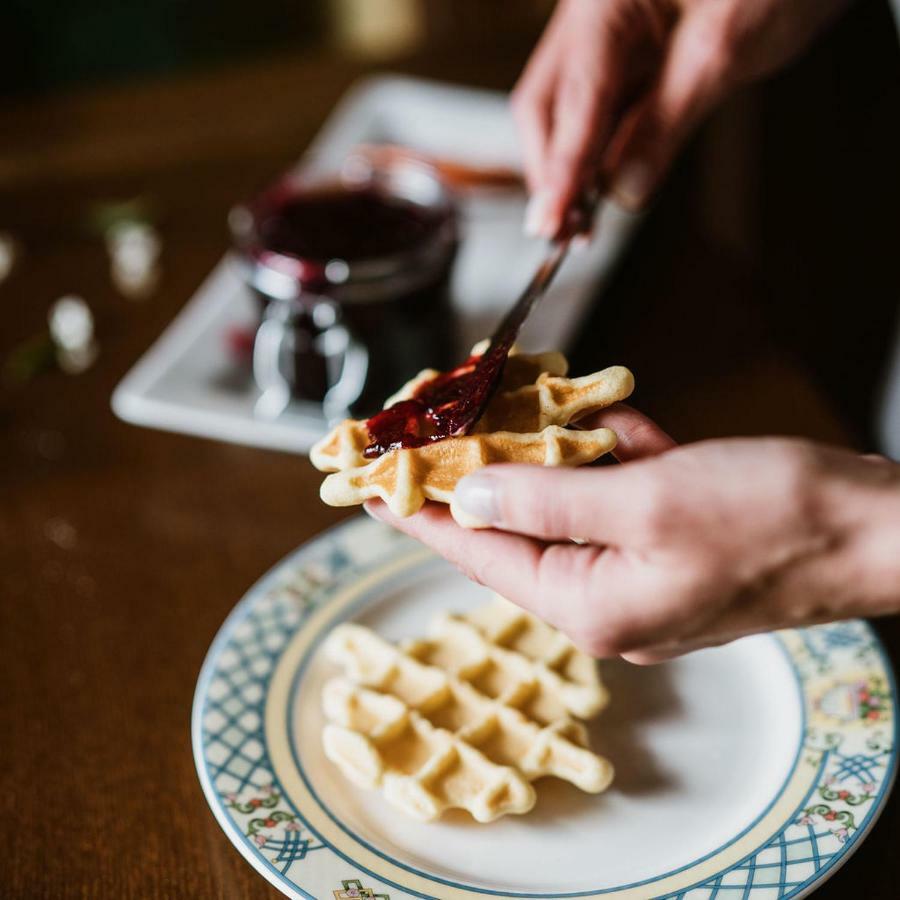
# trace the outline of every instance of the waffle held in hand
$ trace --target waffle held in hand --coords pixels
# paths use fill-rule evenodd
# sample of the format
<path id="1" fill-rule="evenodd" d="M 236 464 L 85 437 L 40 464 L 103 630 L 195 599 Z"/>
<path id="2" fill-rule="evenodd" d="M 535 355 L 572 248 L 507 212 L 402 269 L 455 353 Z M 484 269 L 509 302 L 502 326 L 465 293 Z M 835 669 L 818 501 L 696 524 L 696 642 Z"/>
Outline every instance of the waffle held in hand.
<path id="1" fill-rule="evenodd" d="M 466 515 L 453 504 L 453 491 L 460 478 L 488 464 L 503 462 L 575 466 L 591 462 L 615 447 L 616 434 L 608 428 L 584 430 L 568 427 L 586 416 L 628 397 L 634 388 L 631 371 L 618 365 L 580 378 L 566 378 L 567 364 L 561 353 L 523 354 L 514 352 L 509 357 L 500 387 L 471 434 L 414 447 L 394 449 L 370 461 L 363 453 L 370 440 L 365 420 L 344 420 L 312 448 L 310 460 L 321 471 L 328 472 L 320 491 L 323 501 L 332 506 L 358 505 L 372 498 L 381 498 L 395 515 L 406 517 L 420 510 L 426 499 L 448 503 L 455 520 L 463 526 L 478 527 L 483 524 Z M 438 373 L 426 369 L 386 402 L 386 407 L 411 397 Z"/>

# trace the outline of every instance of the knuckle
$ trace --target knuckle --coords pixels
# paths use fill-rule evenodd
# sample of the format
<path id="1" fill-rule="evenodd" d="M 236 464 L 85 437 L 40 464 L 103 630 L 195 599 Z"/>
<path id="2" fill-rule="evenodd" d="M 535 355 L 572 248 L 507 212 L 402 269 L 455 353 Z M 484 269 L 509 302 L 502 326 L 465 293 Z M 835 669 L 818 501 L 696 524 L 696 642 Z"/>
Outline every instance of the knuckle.
<path id="1" fill-rule="evenodd" d="M 496 556 L 482 553 L 472 553 L 464 557 L 457 558 L 454 562 L 459 571 L 472 581 L 480 585 L 492 587 L 503 582 L 504 561 Z"/>
<path id="2" fill-rule="evenodd" d="M 502 520 L 514 523 L 535 525 L 542 534 L 559 537 L 567 537 L 571 522 L 571 514 L 569 505 L 560 501 L 559 493 L 554 488 L 550 479 L 534 476 L 530 489 L 520 490 L 516 489 L 504 490 L 501 505 Z M 542 557 L 542 565 L 550 566 L 555 564 L 555 553 L 549 552 Z"/>
<path id="3" fill-rule="evenodd" d="M 502 554 L 489 554 L 479 561 L 476 574 L 478 583 L 495 589 L 506 583 L 509 565 L 508 561 Z M 529 598 L 523 595 L 521 599 L 526 602 Z"/>
<path id="4" fill-rule="evenodd" d="M 605 96 L 607 92 L 602 82 L 583 74 L 569 74 L 560 85 L 559 94 L 560 102 L 575 113 L 583 113 L 591 110 L 598 105 Z"/>
<path id="5" fill-rule="evenodd" d="M 674 493 L 669 479 L 660 475 L 650 475 L 646 479 L 640 499 L 640 507 L 639 511 L 646 537 L 652 540 L 664 536 L 671 530 L 676 514 Z"/>
<path id="6" fill-rule="evenodd" d="M 566 558 L 568 548 L 558 544 L 551 544 L 542 551 L 537 567 L 535 588 L 538 612 L 542 618 L 558 627 L 565 627 L 564 615 L 571 607 L 573 598 L 567 594 L 569 582 L 572 577 L 571 567 Z"/>
<path id="7" fill-rule="evenodd" d="M 778 442 L 778 450 L 782 459 L 795 477 L 802 478 L 808 473 L 817 469 L 820 457 L 815 446 L 802 440 L 793 440 L 787 439 Z"/>
<path id="8" fill-rule="evenodd" d="M 834 612 L 832 606 L 827 600 L 817 597 L 813 597 L 799 602 L 781 603 L 777 606 L 784 611 L 781 617 L 788 627 L 799 627 L 824 622 L 834 618 Z"/>
<path id="9" fill-rule="evenodd" d="M 665 584 L 660 584 L 660 590 L 673 608 L 693 611 L 706 595 L 712 590 L 719 572 L 716 567 L 717 558 L 720 554 L 717 550 L 713 550 L 713 556 L 704 552 L 681 554 L 678 567 L 671 566 L 666 573 Z"/>
<path id="10" fill-rule="evenodd" d="M 467 578 L 471 581 L 480 585 L 484 585 L 485 581 L 479 567 L 468 561 L 458 561 L 455 565 L 458 570 Z"/>
<path id="11" fill-rule="evenodd" d="M 647 645 L 646 627 L 640 616 L 634 615 L 634 606 L 625 595 L 597 589 L 596 563 L 605 551 L 591 546 L 579 547 L 563 544 L 552 544 L 542 550 L 537 569 L 531 608 L 539 617 L 563 631 L 580 650 L 595 658 L 611 658 Z"/>
<path id="12" fill-rule="evenodd" d="M 595 553 L 592 548 L 574 546 L 566 544 L 551 544 L 541 550 L 535 574 L 535 585 L 536 611 L 541 618 L 568 633 L 593 631 L 598 607 L 588 601 L 592 575 L 591 568 Z"/>
<path id="13" fill-rule="evenodd" d="M 694 49 L 708 57 L 724 49 L 730 32 L 728 10 L 721 4 L 718 10 L 712 9 L 707 11 L 703 16 L 699 16 L 691 21 L 692 28 L 691 33 L 694 43 Z"/>
<path id="14" fill-rule="evenodd" d="M 685 77 L 697 87 L 702 84 L 711 82 L 720 77 L 728 70 L 733 53 L 734 30 L 730 26 L 728 20 L 729 11 L 723 8 L 731 4 L 706 4 L 709 8 L 686 19 L 680 40 L 677 57 Z"/>
<path id="15" fill-rule="evenodd" d="M 706 72 L 709 77 L 721 78 L 730 70 L 737 52 L 739 32 L 733 19 L 723 14 L 707 19 L 702 27 L 698 29 L 692 49 L 700 69 Z"/>
<path id="16" fill-rule="evenodd" d="M 573 191 L 581 180 L 596 167 L 596 146 L 590 139 L 579 139 L 564 146 L 555 148 L 550 164 L 550 178 L 554 183 L 567 186 Z"/>
<path id="17" fill-rule="evenodd" d="M 821 459 L 814 446 L 801 441 L 785 441 L 777 448 L 780 459 L 781 482 L 778 488 L 788 507 L 807 519 L 816 513 L 815 499 L 822 466 Z"/>
<path id="18" fill-rule="evenodd" d="M 716 71 L 720 72 L 726 69 L 733 58 L 736 47 L 736 40 L 732 31 L 724 24 L 710 38 L 706 60 L 708 67 Z"/>

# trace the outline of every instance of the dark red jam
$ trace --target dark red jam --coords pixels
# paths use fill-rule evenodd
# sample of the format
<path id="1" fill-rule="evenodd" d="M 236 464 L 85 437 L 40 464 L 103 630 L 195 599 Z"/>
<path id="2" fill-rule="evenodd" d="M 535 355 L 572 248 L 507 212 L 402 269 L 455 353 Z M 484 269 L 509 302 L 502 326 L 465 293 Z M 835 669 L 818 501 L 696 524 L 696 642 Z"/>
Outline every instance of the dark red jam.
<path id="1" fill-rule="evenodd" d="M 352 189 L 337 186 L 292 194 L 276 193 L 267 197 L 260 212 L 258 231 L 260 243 L 266 250 L 302 259 L 320 261 L 340 259 L 350 262 L 384 257 L 412 251 L 434 235 L 446 218 L 440 211 L 425 208 L 400 198 L 390 196 L 371 188 Z"/>
<path id="2" fill-rule="evenodd" d="M 370 442 L 363 455 L 370 460 L 394 449 L 414 448 L 468 433 L 478 420 L 499 380 L 515 334 L 511 339 L 497 344 L 484 356 L 472 356 L 453 370 L 441 374 L 419 386 L 411 399 L 397 402 L 366 421 Z"/>

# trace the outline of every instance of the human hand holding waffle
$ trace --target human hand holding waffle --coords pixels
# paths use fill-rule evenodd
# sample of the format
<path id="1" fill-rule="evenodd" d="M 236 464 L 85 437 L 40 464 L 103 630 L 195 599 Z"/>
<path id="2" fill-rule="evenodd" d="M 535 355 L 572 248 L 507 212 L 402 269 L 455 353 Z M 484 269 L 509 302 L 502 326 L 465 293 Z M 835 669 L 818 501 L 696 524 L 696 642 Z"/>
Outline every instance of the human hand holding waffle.
<path id="1" fill-rule="evenodd" d="M 758 632 L 899 611 L 900 571 L 896 553 L 900 532 L 900 466 L 882 457 L 869 457 L 796 439 L 760 438 L 707 441 L 679 447 L 648 418 L 621 404 L 598 413 L 586 424 L 613 427 L 620 438 L 614 452 L 624 465 L 572 471 L 520 466 L 491 467 L 474 474 L 457 485 L 456 503 L 493 527 L 476 533 L 459 527 L 439 508 L 431 506 L 409 519 L 395 519 L 382 504 L 367 504 L 370 513 L 428 544 L 478 582 L 488 585 L 565 633 L 592 657 L 620 656 L 635 663 L 653 663 Z M 578 535 L 584 542 L 574 545 L 567 536 Z"/>
<path id="2" fill-rule="evenodd" d="M 617 401 L 631 391 L 630 372 L 614 368 L 583 379 L 564 380 L 559 357 L 518 357 L 480 427 L 493 428 L 506 402 L 521 412 L 521 397 L 542 397 L 541 385 L 593 385 L 580 400 L 555 406 L 563 424 L 577 420 L 580 431 L 524 416 L 519 427 L 544 431 L 492 432 L 443 441 L 422 449 L 427 465 L 396 468 L 403 477 L 351 487 L 368 500 L 366 510 L 432 547 L 472 577 L 554 625 L 594 657 L 619 655 L 638 663 L 654 662 L 758 632 L 857 616 L 869 616 L 899 611 L 900 569 L 894 549 L 900 539 L 900 465 L 800 440 L 765 438 L 710 441 L 680 447 L 652 421 Z M 320 449 L 335 458 L 349 457 L 348 442 L 334 433 Z M 586 434 L 584 451 L 537 450 L 539 434 L 546 448 Z M 572 469 L 610 450 L 624 466 Z M 367 470 L 366 466 L 339 473 L 346 481 Z M 482 448 L 468 456 L 458 451 L 477 442 Z M 423 504 L 426 498 L 450 503 L 452 515 L 440 504 Z M 491 452 L 493 439 L 503 441 L 505 452 Z M 540 463 L 544 465 L 490 465 L 497 462 Z M 517 454 L 522 441 L 532 455 Z M 476 531 L 458 524 L 490 526 Z"/>
<path id="3" fill-rule="evenodd" d="M 581 378 L 566 378 L 567 364 L 561 353 L 547 353 L 532 355 L 513 353 L 509 358 L 500 387 L 471 434 L 414 447 L 395 449 L 370 460 L 363 454 L 370 438 L 368 422 L 346 419 L 311 449 L 310 459 L 319 470 L 332 473 L 324 480 L 320 494 L 326 503 L 337 506 L 356 505 L 377 497 L 384 501 L 395 516 L 406 517 L 419 511 L 427 499 L 448 504 L 455 519 L 462 526 L 477 527 L 487 524 L 465 513 L 453 503 L 453 491 L 459 479 L 488 464 L 513 462 L 551 466 L 576 466 L 593 461 L 615 447 L 616 435 L 609 427 L 586 430 L 568 427 L 593 413 L 627 397 L 633 389 L 633 377 L 627 369 L 618 365 Z M 438 374 L 427 369 L 386 402 L 386 408 L 408 399 Z"/>

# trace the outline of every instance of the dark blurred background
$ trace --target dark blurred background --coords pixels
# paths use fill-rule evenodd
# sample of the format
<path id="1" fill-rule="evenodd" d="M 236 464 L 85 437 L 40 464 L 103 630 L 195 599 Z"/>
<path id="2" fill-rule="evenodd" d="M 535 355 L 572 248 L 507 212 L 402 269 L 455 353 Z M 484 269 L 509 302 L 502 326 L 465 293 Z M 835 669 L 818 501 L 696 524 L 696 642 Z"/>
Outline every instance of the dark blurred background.
<path id="1" fill-rule="evenodd" d="M 279 0 L 248 3 L 237 0 L 148 0 L 143 3 L 78 0 L 62 5 L 45 0 L 7 0 L 0 14 L 0 71 L 3 94 L 64 89 L 79 84 L 93 84 L 228 64 L 279 53 L 298 53 L 324 47 L 351 55 L 383 60 L 442 45 L 455 46 L 462 52 L 525 42 L 535 36 L 553 5 L 552 0 L 524 0 L 483 3 L 466 0 L 307 0 L 301 3 Z"/>
<path id="2" fill-rule="evenodd" d="M 49 0 L 7 0 L 0 15 L 0 50 L 4 93 L 58 90 L 78 84 L 94 84 L 126 78 L 144 77 L 253 57 L 280 48 L 301 48 L 320 39 L 326 26 L 322 5 L 281 0 L 252 4 L 203 0 L 153 0 L 121 3 L 98 0 L 78 0 L 60 5 Z"/>

